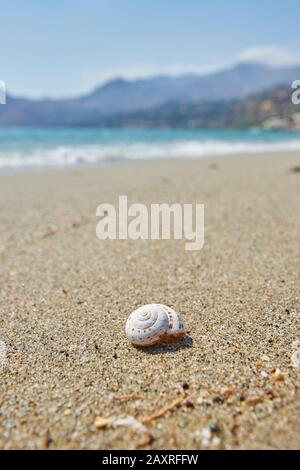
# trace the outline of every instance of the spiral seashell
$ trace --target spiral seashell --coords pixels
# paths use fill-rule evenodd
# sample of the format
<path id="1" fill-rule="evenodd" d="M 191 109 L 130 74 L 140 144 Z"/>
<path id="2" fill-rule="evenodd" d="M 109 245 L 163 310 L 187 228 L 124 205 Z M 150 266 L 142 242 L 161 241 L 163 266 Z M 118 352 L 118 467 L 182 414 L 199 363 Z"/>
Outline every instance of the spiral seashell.
<path id="1" fill-rule="evenodd" d="M 154 344 L 167 342 L 171 339 L 183 336 L 185 333 L 184 328 L 179 315 L 172 308 L 159 304 L 149 304 L 141 307 L 134 311 L 129 317 L 127 321 L 125 330 L 128 338 L 135 346 L 150 346 Z"/>
<path id="2" fill-rule="evenodd" d="M 158 342 L 161 337 L 166 333 L 169 324 L 167 312 L 158 304 L 149 304 L 141 307 L 134 311 L 129 317 L 126 324 L 126 334 L 128 338 L 134 345 L 141 346 L 149 346 Z"/>

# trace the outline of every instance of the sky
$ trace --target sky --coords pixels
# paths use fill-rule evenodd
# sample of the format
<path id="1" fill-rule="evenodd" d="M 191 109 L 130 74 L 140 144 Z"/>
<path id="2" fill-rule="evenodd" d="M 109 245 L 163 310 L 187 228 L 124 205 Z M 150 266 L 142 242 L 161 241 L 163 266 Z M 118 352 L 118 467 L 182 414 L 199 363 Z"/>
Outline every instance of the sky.
<path id="1" fill-rule="evenodd" d="M 257 61 L 272 65 L 300 63 L 300 0 L 292 0 L 110 0 L 0 0 L 0 80 L 5 81 L 7 89 L 12 95 L 35 97 L 51 97 L 74 96 L 89 92 L 100 84 L 115 77 L 134 79 L 163 74 L 204 73 L 226 67 L 241 61 Z"/>

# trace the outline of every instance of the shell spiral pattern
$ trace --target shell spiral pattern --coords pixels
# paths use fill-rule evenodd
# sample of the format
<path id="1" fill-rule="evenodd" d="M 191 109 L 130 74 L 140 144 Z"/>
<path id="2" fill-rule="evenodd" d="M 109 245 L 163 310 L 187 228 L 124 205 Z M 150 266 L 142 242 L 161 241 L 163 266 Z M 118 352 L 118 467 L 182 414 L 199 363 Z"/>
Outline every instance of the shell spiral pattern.
<path id="1" fill-rule="evenodd" d="M 150 304 L 139 308 L 132 313 L 129 317 L 126 324 L 126 333 L 128 338 L 134 345 L 143 346 L 149 346 L 158 342 L 161 337 L 165 334 L 169 326 L 168 315 L 161 305 L 157 304 Z"/>

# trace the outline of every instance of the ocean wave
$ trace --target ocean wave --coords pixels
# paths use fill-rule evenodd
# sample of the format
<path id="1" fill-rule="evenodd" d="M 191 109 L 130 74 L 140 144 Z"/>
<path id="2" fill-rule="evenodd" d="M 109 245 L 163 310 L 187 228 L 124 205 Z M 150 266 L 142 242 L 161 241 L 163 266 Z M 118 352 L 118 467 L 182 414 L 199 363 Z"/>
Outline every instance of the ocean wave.
<path id="1" fill-rule="evenodd" d="M 208 141 L 181 141 L 163 142 L 159 143 L 139 142 L 124 144 L 96 145 L 66 146 L 59 146 L 49 149 L 36 148 L 26 152 L 18 151 L 0 152 L 0 169 L 8 169 L 64 167 L 83 165 L 90 165 L 102 162 L 118 162 L 129 160 L 177 159 L 188 158 L 194 159 L 215 156 L 242 154 L 267 153 L 286 151 L 300 151 L 300 139 L 275 142 L 216 141 L 212 140 Z"/>

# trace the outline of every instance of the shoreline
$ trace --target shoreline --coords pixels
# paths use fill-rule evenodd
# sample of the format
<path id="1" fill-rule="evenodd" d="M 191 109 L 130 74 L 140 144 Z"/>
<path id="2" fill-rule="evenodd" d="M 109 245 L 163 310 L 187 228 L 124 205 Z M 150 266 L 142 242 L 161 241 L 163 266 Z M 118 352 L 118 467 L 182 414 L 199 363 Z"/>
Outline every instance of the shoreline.
<path id="1" fill-rule="evenodd" d="M 12 169 L 0 169 L 0 177 L 19 174 L 36 174 L 79 171 L 92 170 L 96 170 L 102 168 L 116 168 L 126 166 L 153 165 L 161 163 L 189 163 L 215 160 L 219 161 L 245 158 L 268 157 L 272 158 L 284 154 L 297 157 L 299 155 L 299 151 L 295 150 L 288 150 L 284 152 L 280 151 L 238 153 L 228 154 L 210 155 L 202 156 L 198 158 L 185 157 L 179 158 L 129 159 L 106 161 L 103 160 L 93 164 L 89 164 L 62 166 L 55 166 L 28 168 L 20 167 Z"/>

